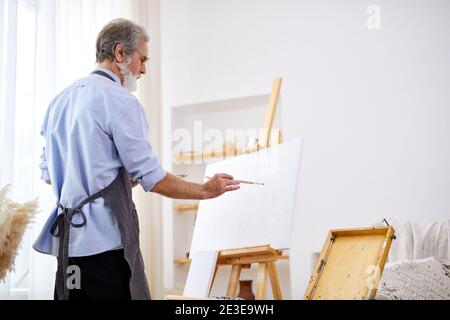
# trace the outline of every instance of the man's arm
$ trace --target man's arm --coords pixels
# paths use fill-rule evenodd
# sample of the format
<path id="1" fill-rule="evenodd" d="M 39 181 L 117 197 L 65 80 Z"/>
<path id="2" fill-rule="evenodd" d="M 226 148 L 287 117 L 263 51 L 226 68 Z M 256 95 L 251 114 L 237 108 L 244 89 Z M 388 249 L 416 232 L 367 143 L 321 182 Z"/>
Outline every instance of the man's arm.
<path id="1" fill-rule="evenodd" d="M 175 199 L 209 199 L 217 197 L 226 192 L 236 190 L 240 188 L 239 181 L 234 180 L 233 177 L 227 174 L 216 174 L 204 184 L 199 184 L 186 181 L 168 172 L 164 179 L 157 183 L 151 191 Z"/>

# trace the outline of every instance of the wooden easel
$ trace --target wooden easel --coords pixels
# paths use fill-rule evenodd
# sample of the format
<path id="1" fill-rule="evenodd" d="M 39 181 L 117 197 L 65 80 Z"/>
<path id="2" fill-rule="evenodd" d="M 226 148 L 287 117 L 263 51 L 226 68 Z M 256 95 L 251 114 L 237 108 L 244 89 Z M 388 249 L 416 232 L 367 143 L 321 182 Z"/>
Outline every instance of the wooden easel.
<path id="1" fill-rule="evenodd" d="M 232 270 L 228 285 L 227 296 L 236 297 L 237 293 L 240 275 L 242 269 L 249 269 L 252 264 L 258 264 L 257 284 L 255 296 L 255 299 L 260 300 L 266 299 L 268 280 L 270 278 L 273 296 L 277 300 L 281 300 L 282 296 L 275 262 L 282 257 L 282 251 L 274 249 L 269 245 L 259 246 L 239 249 L 225 250 L 220 251 L 216 264 L 210 290 L 211 291 L 219 267 L 224 266 L 231 266 Z M 197 158 L 222 157 L 226 158 L 253 152 L 281 143 L 282 139 L 281 130 L 272 130 L 274 120 L 282 83 L 282 78 L 274 78 L 272 88 L 266 112 L 264 126 L 264 130 L 260 140 L 256 137 L 250 140 L 248 146 L 240 149 L 237 149 L 232 146 L 224 145 L 222 150 L 206 152 L 197 152 L 191 151 L 178 154 L 175 158 L 177 160 L 193 160 Z M 168 300 L 191 299 L 198 299 L 194 297 L 187 297 L 172 295 L 167 295 Z M 198 208 L 191 205 L 185 206 L 177 207 L 178 211 L 191 211 Z M 180 259 L 175 263 L 189 263 L 189 259 Z"/>
<path id="2" fill-rule="evenodd" d="M 231 265 L 232 269 L 228 285 L 227 294 L 225 295 L 236 298 L 241 270 L 250 268 L 253 263 L 258 264 L 257 283 L 255 298 L 257 300 L 262 300 L 266 299 L 268 280 L 270 278 L 274 300 L 282 300 L 282 295 L 279 283 L 278 275 L 275 263 L 282 255 L 282 251 L 274 249 L 268 245 L 260 246 L 239 249 L 225 250 L 219 252 L 211 286 L 212 287 L 219 267 Z"/>
<path id="3" fill-rule="evenodd" d="M 268 278 L 270 278 L 274 300 L 282 300 L 282 295 L 275 263 L 282 255 L 282 251 L 274 249 L 268 245 L 220 251 L 214 273 L 210 290 L 213 286 L 215 277 L 219 267 L 231 265 L 232 269 L 228 285 L 227 296 L 236 298 L 240 275 L 242 269 L 249 269 L 252 264 L 258 264 L 257 284 L 255 296 L 255 300 L 264 300 L 266 297 Z M 238 150 L 234 150 L 235 155 L 253 152 L 270 147 L 271 137 L 271 133 L 282 82 L 282 78 L 274 78 L 272 90 L 267 108 L 264 126 L 264 133 L 260 142 L 256 139 L 252 142 L 250 142 L 248 147 Z M 281 131 L 277 130 L 275 139 L 273 139 L 276 145 L 281 143 Z"/>

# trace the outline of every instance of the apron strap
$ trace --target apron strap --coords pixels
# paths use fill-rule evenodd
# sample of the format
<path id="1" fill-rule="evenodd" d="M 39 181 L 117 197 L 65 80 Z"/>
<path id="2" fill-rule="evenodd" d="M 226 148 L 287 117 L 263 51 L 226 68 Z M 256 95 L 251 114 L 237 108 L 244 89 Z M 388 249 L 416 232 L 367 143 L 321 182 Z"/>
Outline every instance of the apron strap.
<path id="1" fill-rule="evenodd" d="M 80 228 L 86 225 L 86 218 L 83 212 L 79 209 L 65 208 L 58 202 L 57 203 L 58 208 L 62 209 L 62 213 L 58 215 L 49 232 L 55 237 L 59 237 L 58 256 L 58 266 L 56 278 L 56 285 L 58 297 L 59 300 L 67 300 L 69 297 L 69 292 L 67 288 L 67 278 L 68 280 L 67 270 L 69 266 L 69 259 L 68 255 L 69 247 L 70 227 Z M 76 224 L 71 221 L 76 214 L 80 214 L 83 220 L 82 223 Z"/>
<path id="2" fill-rule="evenodd" d="M 99 70 L 95 70 L 90 74 L 94 74 L 106 77 L 107 78 L 114 82 L 116 82 L 116 80 L 108 74 L 106 72 Z"/>

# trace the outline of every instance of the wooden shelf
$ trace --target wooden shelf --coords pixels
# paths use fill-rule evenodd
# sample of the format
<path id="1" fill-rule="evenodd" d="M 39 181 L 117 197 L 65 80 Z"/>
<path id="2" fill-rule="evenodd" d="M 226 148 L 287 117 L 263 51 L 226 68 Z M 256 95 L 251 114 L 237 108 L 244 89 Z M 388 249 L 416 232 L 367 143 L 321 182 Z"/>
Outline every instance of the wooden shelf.
<path id="1" fill-rule="evenodd" d="M 176 212 L 197 212 L 199 205 L 197 204 L 182 204 L 180 205 L 174 205 L 173 208 Z"/>
<path id="2" fill-rule="evenodd" d="M 266 147 L 257 143 L 257 139 L 254 139 L 250 144 L 250 145 L 244 148 L 227 148 L 225 145 L 224 148 L 220 150 L 216 150 L 200 152 L 196 151 L 181 152 L 177 154 L 173 155 L 174 160 L 181 161 L 187 161 L 202 160 L 216 158 L 225 159 L 262 150 Z M 272 145 L 280 144 L 282 139 L 281 135 L 281 131 L 277 129 L 278 130 L 273 130 L 271 139 Z M 232 146 L 232 144 L 229 145 Z"/>
<path id="3" fill-rule="evenodd" d="M 184 259 L 176 259 L 175 258 L 174 263 L 178 265 L 183 265 L 190 264 L 191 260 L 192 259 L 186 258 L 182 258 Z"/>
<path id="4" fill-rule="evenodd" d="M 188 152 L 182 152 L 173 156 L 175 160 L 180 161 L 189 161 L 211 159 L 216 158 L 221 159 L 225 159 L 234 157 L 242 154 L 254 152 L 259 150 L 262 148 L 259 146 L 253 146 L 255 147 L 237 149 L 227 150 L 216 150 L 201 152 L 190 151 Z"/>

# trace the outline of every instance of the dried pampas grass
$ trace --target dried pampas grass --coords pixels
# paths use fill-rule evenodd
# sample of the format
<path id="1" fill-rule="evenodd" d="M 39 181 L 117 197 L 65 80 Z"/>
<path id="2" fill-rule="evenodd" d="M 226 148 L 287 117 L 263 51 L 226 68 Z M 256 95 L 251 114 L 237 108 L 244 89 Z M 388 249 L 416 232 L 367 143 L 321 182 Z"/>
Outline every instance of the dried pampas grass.
<path id="1" fill-rule="evenodd" d="M 8 185 L 0 190 L 0 281 L 6 277 L 6 273 L 14 269 L 14 262 L 23 236 L 27 226 L 31 221 L 38 208 L 38 204 L 37 200 L 27 202 L 23 204 L 19 204 L 12 201 L 6 197 Z"/>

